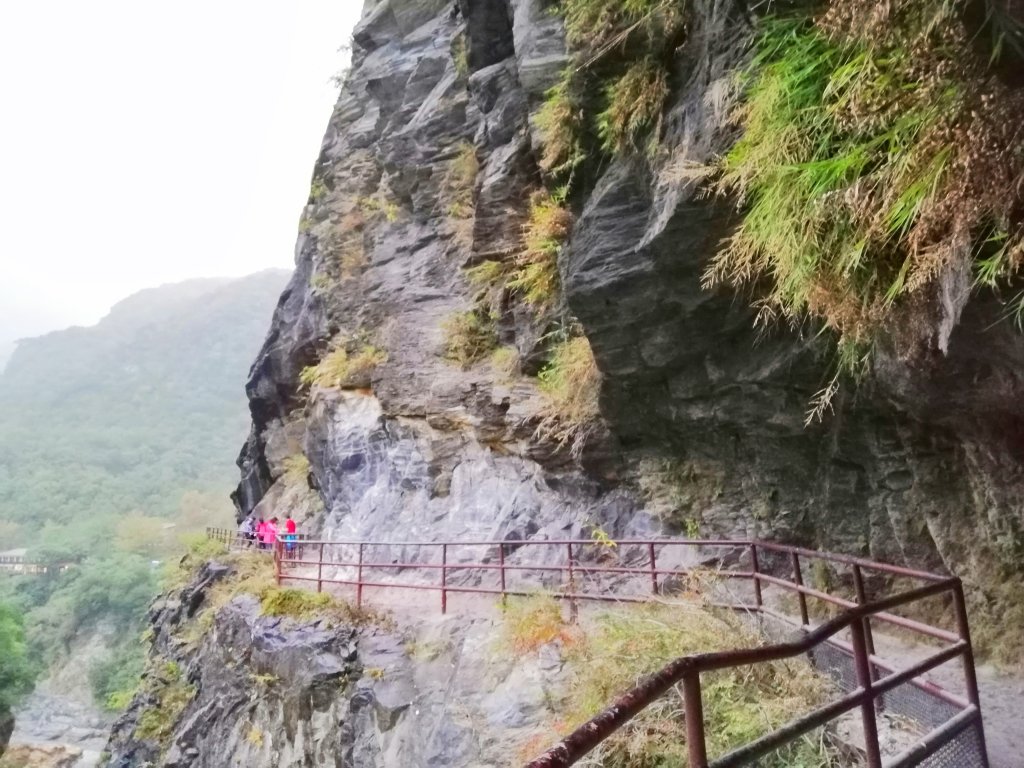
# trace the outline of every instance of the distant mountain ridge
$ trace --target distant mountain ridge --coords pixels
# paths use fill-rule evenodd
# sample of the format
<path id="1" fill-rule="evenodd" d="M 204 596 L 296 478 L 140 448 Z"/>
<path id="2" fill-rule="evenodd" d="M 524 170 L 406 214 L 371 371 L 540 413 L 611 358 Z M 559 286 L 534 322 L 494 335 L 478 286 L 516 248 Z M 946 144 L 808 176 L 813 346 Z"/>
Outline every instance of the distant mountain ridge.
<path id="1" fill-rule="evenodd" d="M 116 304 L 95 327 L 74 327 L 21 341 L 0 377 L 0 519 L 26 526 L 48 521 L 65 525 L 74 520 L 112 519 L 125 514 L 166 515 L 178 511 L 183 491 L 226 492 L 234 475 L 233 459 L 247 428 L 244 387 L 248 369 L 289 273 L 283 270 L 269 270 L 238 279 L 200 279 L 144 290 Z"/>

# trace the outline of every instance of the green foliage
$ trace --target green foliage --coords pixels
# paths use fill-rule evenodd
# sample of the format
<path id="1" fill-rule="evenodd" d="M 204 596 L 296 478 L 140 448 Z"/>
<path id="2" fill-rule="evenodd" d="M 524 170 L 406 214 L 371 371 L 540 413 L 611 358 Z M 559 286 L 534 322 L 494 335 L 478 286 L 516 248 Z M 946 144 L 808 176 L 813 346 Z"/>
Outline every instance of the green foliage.
<path id="1" fill-rule="evenodd" d="M 474 194 L 476 181 L 479 171 L 479 162 L 475 146 L 471 142 L 463 141 L 458 145 L 456 155 L 450 164 L 444 180 L 445 191 L 449 200 L 448 215 L 457 218 L 467 218 L 472 216 L 474 211 Z"/>
<path id="2" fill-rule="evenodd" d="M 684 39 L 687 4 L 684 0 L 562 0 L 560 6 L 573 59 L 559 83 L 549 90 L 536 122 L 542 138 L 541 168 L 550 175 L 572 181 L 576 169 L 588 161 L 598 162 L 603 154 L 652 150 L 659 136 L 662 115 L 670 89 L 669 79 L 673 55 Z"/>
<path id="3" fill-rule="evenodd" d="M 491 355 L 491 364 L 494 370 L 501 378 L 506 380 L 514 378 L 520 371 L 521 362 L 519 352 L 515 347 L 509 346 L 501 346 L 493 351 Z"/>
<path id="4" fill-rule="evenodd" d="M 836 0 L 822 17 L 775 19 L 763 23 L 752 64 L 745 75 L 745 100 L 736 117 L 743 133 L 722 164 L 721 189 L 737 196 L 743 207 L 742 223 L 708 270 L 705 283 L 766 287 L 758 301 L 761 322 L 780 317 L 795 324 L 810 316 L 839 338 L 839 368 L 856 373 L 881 329 L 890 329 L 899 305 L 948 271 L 973 264 L 979 282 L 993 286 L 1015 274 L 1024 255 L 1019 200 L 1006 191 L 1016 189 L 1024 172 L 1024 141 L 1015 127 L 1024 97 L 998 84 L 972 50 L 970 35 L 959 21 L 960 4 L 933 0 L 897 2 L 886 8 L 860 0 Z M 820 395 L 816 410 L 823 411 L 835 383 Z"/>
<path id="5" fill-rule="evenodd" d="M 609 56 L 615 48 L 637 46 L 647 49 L 662 49 L 675 42 L 684 25 L 686 3 L 682 0 L 562 0 L 561 7 L 565 22 L 567 39 L 571 46 L 584 49 L 592 57 Z"/>
<path id="6" fill-rule="evenodd" d="M 134 734 L 138 739 L 155 741 L 163 745 L 168 742 L 178 721 L 186 708 L 196 695 L 196 687 L 181 681 L 179 674 L 172 679 L 163 681 L 156 693 L 158 703 L 141 714 Z"/>
<path id="7" fill-rule="evenodd" d="M 315 294 L 322 295 L 329 293 L 333 287 L 334 283 L 330 276 L 322 272 L 317 272 L 312 275 L 310 279 L 310 288 Z"/>
<path id="8" fill-rule="evenodd" d="M 329 190 L 323 178 L 319 177 L 315 177 L 312 182 L 309 197 L 310 202 L 318 202 L 325 198 L 329 191 Z"/>
<path id="9" fill-rule="evenodd" d="M 599 402 L 601 379 L 589 342 L 584 336 L 569 338 L 555 345 L 552 350 L 549 362 L 539 375 L 540 385 L 550 400 L 549 417 L 561 425 L 571 427 L 587 425 L 597 419 L 600 413 Z"/>
<path id="10" fill-rule="evenodd" d="M 182 537 L 182 541 L 189 556 L 198 560 L 209 561 L 226 555 L 229 550 L 226 544 L 222 541 L 209 538 L 205 533 L 196 532 Z"/>
<path id="11" fill-rule="evenodd" d="M 89 680 L 94 700 L 102 703 L 105 709 L 112 712 L 120 712 L 127 708 L 139 688 L 140 680 L 145 664 L 145 649 L 141 643 L 128 642 L 94 665 L 89 672 Z"/>
<path id="12" fill-rule="evenodd" d="M 457 35 L 453 40 L 451 50 L 451 56 L 454 63 L 457 75 L 462 79 L 468 78 L 469 72 L 468 45 L 466 35 L 464 32 Z"/>
<path id="13" fill-rule="evenodd" d="M 597 118 L 598 130 L 605 151 L 609 153 L 625 152 L 630 150 L 652 152 L 657 146 L 664 105 L 669 93 L 668 74 L 665 68 L 649 55 L 631 64 L 624 74 L 608 87 L 606 94 L 607 106 Z"/>
<path id="14" fill-rule="evenodd" d="M 487 357 L 497 346 L 498 340 L 493 317 L 478 309 L 453 314 L 442 324 L 445 337 L 445 359 L 467 368 Z"/>
<path id="15" fill-rule="evenodd" d="M 572 216 L 559 196 L 539 191 L 531 200 L 529 219 L 524 228 L 524 250 L 517 259 L 514 273 L 507 286 L 521 294 L 526 303 L 539 308 L 551 306 L 560 294 L 560 278 L 558 270 L 558 256 L 571 231 Z"/>
<path id="16" fill-rule="evenodd" d="M 298 619 L 309 619 L 325 614 L 335 603 L 330 594 L 312 592 L 307 590 L 294 588 L 272 588 L 264 591 L 260 596 L 263 615 L 271 616 L 286 616 Z"/>
<path id="17" fill-rule="evenodd" d="M 300 380 L 303 385 L 310 388 L 331 389 L 354 388 L 369 386 L 372 373 L 378 367 L 387 362 L 387 354 L 373 345 L 367 344 L 347 346 L 340 343 L 334 349 L 325 355 L 317 365 L 304 368 L 300 375 Z"/>
<path id="18" fill-rule="evenodd" d="M 488 292 L 494 288 L 503 287 L 509 277 L 510 267 L 506 262 L 494 260 L 486 260 L 464 270 L 467 279 L 471 285 Z"/>
<path id="19" fill-rule="evenodd" d="M 763 641 L 732 615 L 718 615 L 696 603 L 667 606 L 652 605 L 603 613 L 585 626 L 569 649 L 569 660 L 576 677 L 563 716 L 574 727 L 606 707 L 618 695 L 681 655 L 731 648 L 755 646 Z M 823 702 L 827 687 L 803 659 L 721 671 L 702 675 L 704 710 L 709 753 L 712 757 L 750 741 Z M 611 768 L 687 765 L 686 736 L 680 692 L 674 689 L 600 746 L 592 759 Z M 823 768 L 835 764 L 819 739 L 807 738 L 757 762 L 764 768 Z"/>
<path id="20" fill-rule="evenodd" d="M 397 202 L 382 191 L 373 196 L 367 196 L 359 198 L 358 203 L 359 209 L 367 220 L 382 219 L 391 224 L 399 220 L 401 213 L 401 209 Z"/>
<path id="21" fill-rule="evenodd" d="M 0 715 L 11 711 L 31 689 L 35 678 L 35 670 L 29 659 L 23 618 L 20 612 L 12 606 L 0 601 L 0 658 L 3 662 L 0 666 Z"/>
<path id="22" fill-rule="evenodd" d="M 503 607 L 501 634 L 499 644 L 502 650 L 521 656 L 535 652 L 543 646 L 557 641 L 562 648 L 570 648 L 580 640 L 580 630 L 566 622 L 563 615 L 563 606 L 556 598 L 539 593 L 525 598 L 510 598 Z"/>
<path id="23" fill-rule="evenodd" d="M 588 128 L 587 101 L 587 89 L 583 86 L 584 80 L 571 68 L 564 72 L 559 82 L 547 91 L 544 102 L 539 111 L 536 120 L 542 143 L 539 164 L 542 170 L 554 177 L 566 177 L 587 158 L 585 136 Z"/>

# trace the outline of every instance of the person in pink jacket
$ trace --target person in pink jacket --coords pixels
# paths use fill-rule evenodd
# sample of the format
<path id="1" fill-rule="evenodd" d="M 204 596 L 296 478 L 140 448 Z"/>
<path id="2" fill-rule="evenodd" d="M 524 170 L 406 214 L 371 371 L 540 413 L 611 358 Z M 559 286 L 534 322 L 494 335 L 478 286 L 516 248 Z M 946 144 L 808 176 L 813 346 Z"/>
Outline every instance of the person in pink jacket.
<path id="1" fill-rule="evenodd" d="M 261 516 L 255 528 L 255 533 L 257 546 L 260 550 L 264 548 L 264 537 L 267 524 Z"/>
<path id="2" fill-rule="evenodd" d="M 277 526 L 278 518 L 274 517 L 265 523 L 263 536 L 264 548 L 272 548 L 277 538 Z"/>

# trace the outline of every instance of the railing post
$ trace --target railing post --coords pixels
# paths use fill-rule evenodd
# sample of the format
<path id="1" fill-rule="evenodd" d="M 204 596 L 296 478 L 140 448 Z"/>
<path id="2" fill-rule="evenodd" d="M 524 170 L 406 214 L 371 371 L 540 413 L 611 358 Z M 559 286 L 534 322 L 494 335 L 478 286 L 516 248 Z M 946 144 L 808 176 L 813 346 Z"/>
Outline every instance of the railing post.
<path id="1" fill-rule="evenodd" d="M 870 661 L 870 657 L 875 655 L 875 649 L 869 615 L 865 616 L 862 620 L 866 653 L 868 654 L 868 670 L 873 683 L 876 677 L 874 664 Z M 858 564 L 853 564 L 852 570 L 857 601 L 857 605 L 863 605 L 867 603 L 866 591 L 863 578 L 862 569 Z M 880 697 L 878 701 L 878 710 L 881 711 L 883 707 L 883 701 Z"/>
<path id="2" fill-rule="evenodd" d="M 985 740 L 983 723 L 980 717 L 980 698 L 965 599 L 962 582 L 957 578 L 953 590 L 954 608 L 958 631 L 965 648 L 961 657 L 965 680 L 965 684 L 968 700 L 979 710 L 979 717 L 976 729 L 980 749 L 983 768 L 989 768 L 987 748 Z"/>
<path id="3" fill-rule="evenodd" d="M 273 554 L 275 573 L 275 578 L 277 585 L 280 585 L 282 580 L 281 555 L 281 542 L 275 539 L 273 546 Z"/>
<path id="4" fill-rule="evenodd" d="M 364 560 L 364 543 L 359 543 L 358 548 L 357 573 L 357 593 L 356 597 L 357 605 L 357 609 L 361 609 L 363 600 L 363 578 L 364 568 L 363 564 Z"/>
<path id="5" fill-rule="evenodd" d="M 866 645 L 863 622 L 854 620 L 850 625 L 850 629 L 858 687 L 867 695 L 861 705 L 861 709 L 865 746 L 866 768 L 882 768 L 873 693 L 873 683 L 870 662 Z"/>
<path id="6" fill-rule="evenodd" d="M 804 584 L 798 555 L 794 550 L 791 554 L 794 582 L 799 588 L 803 588 Z M 802 625 L 806 628 L 809 624 L 809 616 L 806 595 L 802 590 L 797 592 L 801 618 Z"/>
<path id="7" fill-rule="evenodd" d="M 708 763 L 705 737 L 701 685 L 699 672 L 691 672 L 684 677 L 682 683 L 684 699 L 685 717 L 689 763 L 689 768 L 707 768 Z"/>
<path id="8" fill-rule="evenodd" d="M 757 609 L 760 610 L 763 606 L 763 599 L 761 583 L 759 576 L 760 574 L 760 567 L 756 543 L 751 543 L 750 547 L 752 570 L 752 577 L 754 589 L 755 603 Z"/>
<path id="9" fill-rule="evenodd" d="M 323 585 L 322 572 L 324 556 L 324 542 L 320 542 L 318 554 L 317 587 L 317 591 L 318 593 L 322 592 Z"/>
<path id="10" fill-rule="evenodd" d="M 503 607 L 507 605 L 506 584 L 505 557 L 504 548 L 504 544 L 502 541 L 499 545 L 499 574 L 500 580 L 501 602 Z"/>
<path id="11" fill-rule="evenodd" d="M 658 582 L 656 562 L 656 556 L 655 547 L 653 542 L 648 542 L 648 554 L 649 558 L 652 592 L 653 596 L 658 594 Z"/>
<path id="12" fill-rule="evenodd" d="M 446 587 L 447 579 L 447 545 L 446 543 L 442 545 L 441 583 L 441 610 L 442 614 L 446 614 L 447 610 L 447 591 Z"/>
<path id="13" fill-rule="evenodd" d="M 578 609 L 576 599 L 576 590 L 575 575 L 573 557 L 573 546 L 571 542 L 567 544 L 569 584 L 568 587 L 569 592 L 570 614 L 570 621 L 575 624 L 578 619 Z"/>

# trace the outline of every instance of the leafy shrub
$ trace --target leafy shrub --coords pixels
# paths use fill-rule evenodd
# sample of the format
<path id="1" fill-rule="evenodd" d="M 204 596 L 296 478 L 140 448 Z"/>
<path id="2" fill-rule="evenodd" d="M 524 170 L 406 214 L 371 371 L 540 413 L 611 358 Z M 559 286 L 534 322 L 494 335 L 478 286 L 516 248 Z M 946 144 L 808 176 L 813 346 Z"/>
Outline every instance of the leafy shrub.
<path id="1" fill-rule="evenodd" d="M 487 357 L 497 345 L 498 339 L 493 319 L 487 314 L 477 309 L 456 313 L 448 318 L 443 325 L 445 336 L 445 359 L 466 368 Z"/>
<path id="2" fill-rule="evenodd" d="M 401 213 L 401 209 L 397 201 L 389 197 L 382 191 L 373 196 L 367 196 L 359 198 L 358 203 L 359 208 L 364 218 L 370 220 L 378 220 L 382 219 L 391 224 L 399 220 Z"/>
<path id="3" fill-rule="evenodd" d="M 722 164 L 721 190 L 736 195 L 744 208 L 741 225 L 714 260 L 706 275 L 707 285 L 767 286 L 758 303 L 761 322 L 779 317 L 797 324 L 806 316 L 821 322 L 838 337 L 840 369 L 856 372 L 881 329 L 891 328 L 896 308 L 945 274 L 973 268 L 976 282 L 994 287 L 1015 274 L 1024 259 L 1024 242 L 1019 191 L 1024 174 L 1024 139 L 1018 129 L 1024 109 L 1024 95 L 998 83 L 971 47 L 971 37 L 959 19 L 965 3 L 921 0 L 880 4 L 863 0 L 836 0 L 820 19 L 790 18 L 766 21 L 756 43 L 756 54 L 745 76 L 745 98 L 735 117 L 743 133 Z"/>
<path id="4" fill-rule="evenodd" d="M 329 190 L 324 180 L 320 177 L 315 177 L 312 182 L 309 197 L 310 202 L 318 202 L 328 195 Z"/>
<path id="5" fill-rule="evenodd" d="M 558 177 L 570 174 L 587 157 L 587 149 L 583 138 L 587 129 L 587 89 L 583 86 L 584 81 L 570 68 L 564 72 L 558 84 L 549 89 L 545 95 L 545 100 L 538 113 L 536 120 L 542 144 L 539 162 L 541 169 L 550 175 Z"/>
<path id="6" fill-rule="evenodd" d="M 344 346 L 337 346 L 316 365 L 305 368 L 300 374 L 300 381 L 303 386 L 330 389 L 364 387 L 369 385 L 372 372 L 379 366 L 387 362 L 387 353 L 369 344 L 364 344 L 351 352 Z"/>

